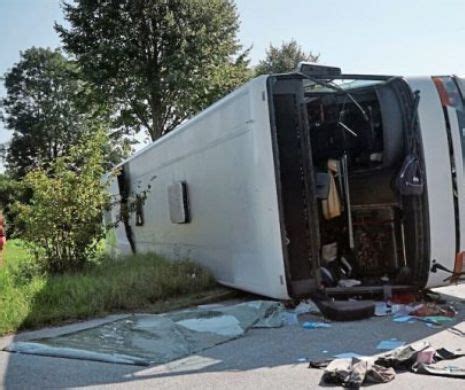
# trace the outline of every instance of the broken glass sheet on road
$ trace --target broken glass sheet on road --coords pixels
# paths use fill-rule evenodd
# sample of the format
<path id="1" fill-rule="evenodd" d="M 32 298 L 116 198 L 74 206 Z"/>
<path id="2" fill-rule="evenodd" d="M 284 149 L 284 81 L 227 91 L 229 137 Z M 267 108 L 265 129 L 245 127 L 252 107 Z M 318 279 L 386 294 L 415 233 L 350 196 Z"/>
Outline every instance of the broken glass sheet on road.
<path id="1" fill-rule="evenodd" d="M 147 366 L 153 364 L 161 364 L 196 353 L 241 336 L 249 329 L 255 327 L 281 327 L 283 323 L 283 308 L 280 303 L 268 301 L 253 301 L 234 305 L 211 308 L 199 308 L 170 313 L 154 315 L 150 314 L 140 314 L 92 328 L 51 338 L 39 339 L 28 342 L 14 342 L 5 349 L 6 351 L 39 355 Z"/>

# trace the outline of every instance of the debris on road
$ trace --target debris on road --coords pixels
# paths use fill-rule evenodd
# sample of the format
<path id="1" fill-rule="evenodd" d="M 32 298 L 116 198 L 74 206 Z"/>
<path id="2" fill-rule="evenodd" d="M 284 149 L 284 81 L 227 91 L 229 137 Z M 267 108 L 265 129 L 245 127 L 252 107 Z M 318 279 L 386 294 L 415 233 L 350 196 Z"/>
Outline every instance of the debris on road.
<path id="1" fill-rule="evenodd" d="M 338 384 L 345 387 L 358 388 L 363 384 L 384 383 L 391 381 L 396 377 L 396 370 L 408 370 L 414 373 L 420 374 L 442 376 L 458 378 L 465 378 L 465 369 L 455 366 L 440 367 L 433 365 L 440 361 L 457 359 L 465 356 L 460 350 L 452 351 L 443 348 L 439 349 L 433 348 L 429 342 L 418 342 L 407 346 L 402 346 L 385 353 L 378 357 L 349 356 L 332 360 L 310 361 L 309 368 L 325 368 L 322 378 L 323 382 L 329 384 Z"/>
<path id="2" fill-rule="evenodd" d="M 437 325 L 441 325 L 453 321 L 453 318 L 448 317 L 444 316 L 429 316 L 425 317 L 416 317 L 414 318 L 420 320 Z"/>
<path id="3" fill-rule="evenodd" d="M 376 348 L 380 350 L 392 350 L 402 346 L 406 344 L 405 343 L 404 341 L 400 341 L 396 339 L 392 339 L 390 340 L 384 340 L 380 342 L 379 343 Z"/>
<path id="4" fill-rule="evenodd" d="M 307 321 L 303 323 L 302 327 L 306 329 L 329 328 L 333 325 L 323 322 Z"/>
<path id="5" fill-rule="evenodd" d="M 387 302 L 382 301 L 380 302 L 375 302 L 375 316 L 385 316 L 387 315 L 392 314 L 391 306 L 386 303 Z"/>
<path id="6" fill-rule="evenodd" d="M 157 315 L 140 314 L 92 328 L 51 338 L 33 340 L 32 342 L 15 342 L 6 347 L 5 351 L 37 355 L 70 358 L 145 366 L 164 363 L 190 355 L 241 336 L 251 328 L 261 328 L 280 327 L 284 325 L 281 315 L 284 309 L 280 303 L 269 301 L 252 301 L 234 305 L 204 309 L 198 308 Z"/>
<path id="7" fill-rule="evenodd" d="M 392 316 L 395 323 L 405 323 L 412 324 L 418 321 L 425 322 L 427 326 L 432 327 L 445 325 L 453 320 L 457 313 L 455 306 L 446 302 L 439 295 L 425 291 L 418 294 L 408 293 L 401 293 L 395 294 L 390 298 L 383 301 L 379 301 L 375 302 L 375 316 L 379 317 L 388 316 Z"/>
<path id="8" fill-rule="evenodd" d="M 395 377 L 396 374 L 393 368 L 387 368 L 374 364 L 373 359 L 369 359 L 355 357 L 348 359 L 336 359 L 329 363 L 324 372 L 323 377 L 323 382 L 330 384 L 339 384 L 345 387 L 352 388 L 359 388 L 362 384 L 377 383 L 386 383 L 392 381 Z"/>
<path id="9" fill-rule="evenodd" d="M 446 317 L 454 317 L 458 313 L 452 305 L 441 305 L 434 303 L 424 303 L 426 304 L 421 304 L 416 307 L 410 314 L 417 317 L 445 316 Z"/>
<path id="10" fill-rule="evenodd" d="M 340 359 L 355 358 L 353 357 L 358 358 L 362 357 L 362 355 L 352 352 L 346 352 L 344 353 L 340 353 L 336 355 L 332 355 L 336 358 Z"/>
<path id="11" fill-rule="evenodd" d="M 408 316 L 404 316 L 394 317 L 393 320 L 394 322 L 403 323 L 411 323 L 411 321 L 414 321 L 414 317 L 407 315 Z"/>
<path id="12" fill-rule="evenodd" d="M 306 301 L 299 304 L 292 310 L 288 310 L 285 316 L 285 322 L 290 325 L 294 325 L 298 324 L 300 315 L 309 313 L 322 315 L 327 319 L 335 321 L 350 321 L 364 319 L 374 316 L 378 317 L 393 316 L 394 322 L 411 324 L 418 320 L 425 319 L 425 322 L 440 325 L 448 321 L 439 317 L 447 317 L 452 318 L 458 313 L 453 305 L 445 303 L 441 297 L 427 291 L 423 291 L 416 294 L 407 292 L 391 294 L 387 294 L 385 300 L 374 302 L 360 299 L 360 297 L 354 297 L 347 300 L 335 300 L 329 297 L 323 292 L 316 293 L 312 295 L 313 302 Z M 431 317 L 438 317 L 436 321 Z M 349 279 L 343 279 L 346 281 L 352 281 Z"/>
<path id="13" fill-rule="evenodd" d="M 319 310 L 317 306 L 311 301 L 306 300 L 302 300 L 293 310 L 293 312 L 297 314 L 308 313 L 312 313 L 319 312 Z"/>
<path id="14" fill-rule="evenodd" d="M 316 295 L 312 298 L 325 318 L 335 321 L 349 321 L 365 319 L 374 316 L 375 312 L 375 305 L 374 301 L 362 300 L 335 301 L 324 295 L 316 296 Z"/>
<path id="15" fill-rule="evenodd" d="M 305 318 L 309 315 L 317 315 L 321 316 L 321 313 L 317 306 L 311 301 L 307 300 L 302 300 L 298 305 L 293 308 L 288 308 L 284 311 L 282 311 L 281 316 L 284 324 L 289 325 L 299 325 L 300 323 L 299 319 L 301 320 Z"/>

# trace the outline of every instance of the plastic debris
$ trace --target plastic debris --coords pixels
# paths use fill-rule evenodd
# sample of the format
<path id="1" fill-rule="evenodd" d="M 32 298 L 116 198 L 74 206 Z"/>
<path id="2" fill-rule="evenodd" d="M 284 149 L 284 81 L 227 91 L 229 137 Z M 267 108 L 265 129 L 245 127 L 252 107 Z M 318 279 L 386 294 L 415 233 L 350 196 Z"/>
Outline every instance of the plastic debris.
<path id="1" fill-rule="evenodd" d="M 395 317 L 402 316 L 408 316 L 417 306 L 412 305 L 398 304 L 393 304 L 391 307 L 393 313 Z"/>
<path id="2" fill-rule="evenodd" d="M 375 305 L 375 316 L 385 316 L 391 314 L 391 308 L 386 302 L 380 301 L 382 302 L 376 302 Z"/>
<path id="3" fill-rule="evenodd" d="M 379 343 L 376 348 L 379 350 L 390 350 L 398 348 L 406 344 L 404 343 L 406 342 L 393 339 L 389 339 L 391 340 L 384 340 Z"/>
<path id="4" fill-rule="evenodd" d="M 320 312 L 317 306 L 312 302 L 303 300 L 295 307 L 281 312 L 280 314 L 282 321 L 285 325 L 290 325 L 290 326 L 299 324 L 299 315 L 308 313 L 319 314 Z"/>
<path id="5" fill-rule="evenodd" d="M 318 307 L 314 304 L 310 302 L 306 301 L 301 301 L 293 310 L 294 313 L 298 314 L 314 312 L 319 312 L 319 311 Z"/>
<path id="6" fill-rule="evenodd" d="M 402 323 L 408 322 L 413 320 L 413 317 L 411 316 L 400 316 L 398 317 L 394 317 L 393 321 L 395 322 Z"/>
<path id="7" fill-rule="evenodd" d="M 441 325 L 430 323 L 426 323 L 426 326 L 433 329 L 438 329 L 443 328 L 443 325 Z"/>
<path id="8" fill-rule="evenodd" d="M 422 304 L 417 306 L 411 313 L 412 315 L 420 317 L 442 316 L 451 317 L 455 317 L 457 311 L 450 305 L 439 305 L 435 303 L 428 303 Z"/>
<path id="9" fill-rule="evenodd" d="M 308 329 L 326 328 L 330 328 L 331 326 L 332 325 L 327 323 L 321 322 L 307 321 L 302 324 L 303 328 Z"/>
<path id="10" fill-rule="evenodd" d="M 339 287 L 348 288 L 357 286 L 361 284 L 361 281 L 354 279 L 341 279 L 340 281 L 339 279 L 338 285 Z"/>
<path id="11" fill-rule="evenodd" d="M 409 309 L 403 304 L 392 304 L 391 307 L 392 313 L 395 314 L 401 314 L 409 312 Z"/>
<path id="12" fill-rule="evenodd" d="M 235 317 L 230 315 L 223 315 L 210 318 L 192 318 L 184 320 L 178 321 L 175 323 L 193 331 L 200 332 L 209 332 L 218 334 L 224 336 L 237 336 L 242 335 L 244 331 L 240 324 L 239 320 Z"/>
<path id="13" fill-rule="evenodd" d="M 352 352 L 344 352 L 346 353 L 342 353 L 335 355 L 332 356 L 339 359 L 345 359 L 358 358 L 362 357 L 362 355 Z"/>
<path id="14" fill-rule="evenodd" d="M 6 347 L 5 351 L 37 355 L 79 359 L 146 366 L 153 364 L 161 364 L 203 351 L 216 345 L 221 344 L 241 336 L 254 327 L 278 327 L 283 326 L 280 314 L 284 310 L 281 304 L 270 301 L 252 301 L 213 309 L 189 309 L 161 314 L 137 314 L 125 319 L 118 320 L 95 327 L 50 338 L 30 340 L 31 342 L 15 342 Z"/>
<path id="15" fill-rule="evenodd" d="M 299 323 L 297 314 L 292 312 L 291 312 L 286 311 L 281 313 L 281 317 L 285 325 L 290 325 L 288 326 L 296 325 Z"/>
<path id="16" fill-rule="evenodd" d="M 429 316 L 425 317 L 413 316 L 408 315 L 406 316 L 398 316 L 393 318 L 393 321 L 399 323 L 407 323 L 411 324 L 417 322 L 417 321 L 426 322 L 426 325 L 431 328 L 441 328 L 445 324 L 449 322 L 453 321 L 453 318 L 445 316 Z"/>
<path id="17" fill-rule="evenodd" d="M 425 317 L 420 318 L 424 321 L 430 322 L 431 323 L 440 325 L 443 324 L 453 321 L 453 319 L 449 317 L 443 316 L 429 316 Z"/>

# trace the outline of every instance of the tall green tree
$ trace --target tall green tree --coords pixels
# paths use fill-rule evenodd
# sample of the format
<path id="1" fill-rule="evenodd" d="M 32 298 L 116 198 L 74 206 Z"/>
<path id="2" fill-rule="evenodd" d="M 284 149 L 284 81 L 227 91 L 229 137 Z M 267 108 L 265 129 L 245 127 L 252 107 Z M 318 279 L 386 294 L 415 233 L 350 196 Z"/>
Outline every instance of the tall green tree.
<path id="1" fill-rule="evenodd" d="M 89 80 L 99 86 L 102 95 L 117 106 L 118 120 L 116 125 L 147 130 L 153 140 L 170 131 L 186 119 L 207 106 L 250 77 L 248 68 L 247 51 L 242 51 L 237 39 L 239 24 L 236 7 L 233 0 L 103 0 L 96 1 L 78 0 L 73 3 L 64 3 L 63 7 L 65 18 L 69 23 L 69 28 L 62 25 L 55 26 L 64 44 L 65 49 L 74 54 Z"/>
<path id="2" fill-rule="evenodd" d="M 21 53 L 20 59 L 5 76 L 6 97 L 1 101 L 1 116 L 7 128 L 14 132 L 7 154 L 7 168 L 14 177 L 22 177 L 33 168 L 43 164 L 47 164 L 66 153 L 70 146 L 74 145 L 90 122 L 106 121 L 109 117 L 109 106 L 96 102 L 96 96 L 90 84 L 82 79 L 80 69 L 77 64 L 66 59 L 60 51 L 33 47 Z M 120 138 L 118 134 L 113 137 L 113 146 L 107 150 L 116 160 L 127 153 L 129 146 L 126 141 L 119 144 Z"/>
<path id="3" fill-rule="evenodd" d="M 288 42 L 283 42 L 280 47 L 270 44 L 270 45 L 266 52 L 266 57 L 264 60 L 260 61 L 255 70 L 256 75 L 275 73 L 281 73 L 294 71 L 299 62 L 303 61 L 310 62 L 318 62 L 319 58 L 319 54 L 304 51 L 300 45 L 295 40 L 291 40 Z"/>

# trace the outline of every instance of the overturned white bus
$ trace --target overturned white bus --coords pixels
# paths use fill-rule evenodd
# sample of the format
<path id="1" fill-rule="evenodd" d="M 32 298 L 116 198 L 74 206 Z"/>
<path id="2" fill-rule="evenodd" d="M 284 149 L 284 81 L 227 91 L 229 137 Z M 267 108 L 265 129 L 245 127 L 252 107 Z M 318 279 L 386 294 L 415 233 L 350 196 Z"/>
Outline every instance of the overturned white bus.
<path id="1" fill-rule="evenodd" d="M 465 84 L 463 79 L 451 76 L 406 78 L 402 77 L 342 74 L 339 68 L 302 63 L 296 72 L 257 77 L 121 164 L 119 174 L 110 187 L 116 200 L 109 217 L 116 221 L 122 205 L 135 198 L 136 206 L 116 229 L 117 245 L 121 252 L 155 252 L 170 259 L 192 259 L 209 269 L 221 284 L 279 299 L 305 297 L 323 286 L 328 293 L 375 291 L 390 286 L 394 289 L 414 289 L 442 285 L 459 279 L 464 270 L 465 232 Z M 358 283 L 340 283 L 348 279 Z"/>

